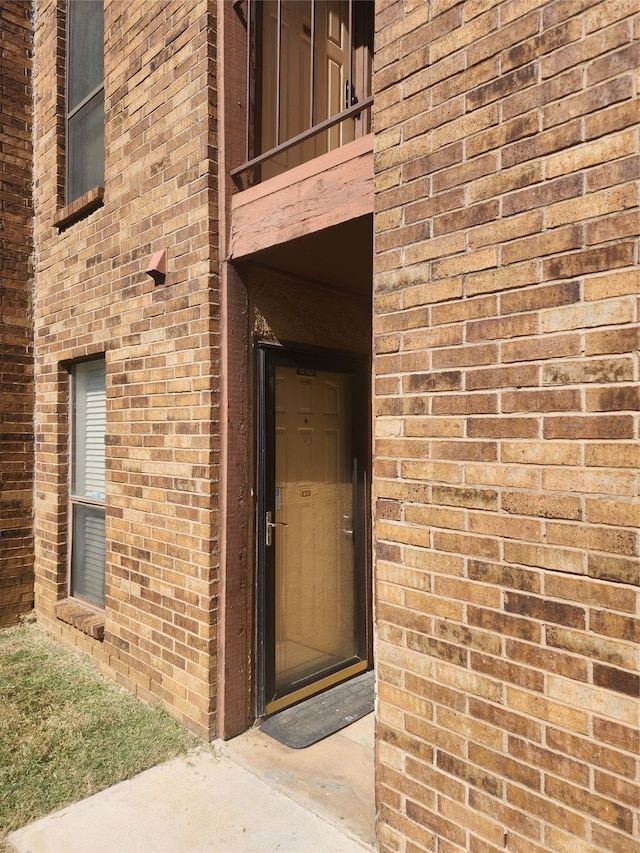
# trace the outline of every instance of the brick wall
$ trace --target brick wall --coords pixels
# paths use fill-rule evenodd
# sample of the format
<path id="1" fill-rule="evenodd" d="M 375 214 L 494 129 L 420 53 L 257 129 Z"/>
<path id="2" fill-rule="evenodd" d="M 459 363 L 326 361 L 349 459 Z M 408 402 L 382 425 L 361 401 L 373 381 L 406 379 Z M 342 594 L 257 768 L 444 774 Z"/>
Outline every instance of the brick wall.
<path id="1" fill-rule="evenodd" d="M 637 851 L 638 741 L 638 432 L 638 16 L 634 2 L 485 2 L 388 2 L 377 0 L 375 89 L 376 166 L 375 377 L 375 521 L 378 706 L 377 784 L 381 850 L 562 852 Z"/>
<path id="2" fill-rule="evenodd" d="M 64 4 L 46 0 L 39 3 L 36 42 L 36 280 L 35 319 L 37 440 L 36 447 L 36 602 L 39 618 L 54 635 L 92 656 L 105 673 L 146 699 L 162 702 L 173 715 L 205 738 L 215 733 L 215 662 L 218 547 L 217 520 L 219 469 L 219 334 L 216 254 L 215 3 L 202 0 L 133 3 L 105 0 L 105 179 L 103 204 L 65 227 L 56 226 L 64 210 Z M 105 353 L 107 370 L 106 602 L 102 643 L 85 633 L 89 624 L 75 619 L 72 608 L 59 606 L 67 598 L 68 524 L 68 365 L 74 359 Z M 157 284 L 144 272 L 152 252 L 167 249 L 169 270 L 165 282 Z"/>
<path id="3" fill-rule="evenodd" d="M 0 124 L 2 131 L 0 142 L 0 541 L 0 627 L 13 624 L 33 607 L 33 538 L 32 534 L 33 490 L 33 369 L 31 292 L 32 280 L 32 167 L 32 91 L 31 82 L 32 28 L 30 3 L 8 0 L 0 5 Z"/>

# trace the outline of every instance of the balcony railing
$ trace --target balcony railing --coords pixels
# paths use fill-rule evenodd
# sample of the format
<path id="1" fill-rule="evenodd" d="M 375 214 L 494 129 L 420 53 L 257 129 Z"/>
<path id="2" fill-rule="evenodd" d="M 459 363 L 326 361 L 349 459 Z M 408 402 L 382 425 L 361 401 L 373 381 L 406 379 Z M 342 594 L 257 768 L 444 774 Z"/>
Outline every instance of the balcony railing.
<path id="1" fill-rule="evenodd" d="M 247 110 L 245 162 L 230 173 L 239 184 L 244 174 L 248 183 L 256 183 L 335 148 L 369 132 L 372 99 L 371 78 L 373 43 L 373 3 L 368 0 L 251 0 L 234 4 L 243 17 L 247 33 L 246 100 Z"/>

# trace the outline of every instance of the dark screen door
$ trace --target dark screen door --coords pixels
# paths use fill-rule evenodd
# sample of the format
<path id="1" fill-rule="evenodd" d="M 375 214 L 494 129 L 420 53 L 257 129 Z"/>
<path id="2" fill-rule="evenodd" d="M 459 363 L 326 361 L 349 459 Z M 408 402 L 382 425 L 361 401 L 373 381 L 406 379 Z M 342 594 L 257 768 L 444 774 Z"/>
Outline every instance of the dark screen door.
<path id="1" fill-rule="evenodd" d="M 258 642 L 261 678 L 259 712 L 266 715 L 368 668 L 368 586 L 365 503 L 367 474 L 364 449 L 367 445 L 367 366 L 361 362 L 287 350 L 262 348 L 259 371 L 262 385 L 258 519 L 259 586 Z"/>

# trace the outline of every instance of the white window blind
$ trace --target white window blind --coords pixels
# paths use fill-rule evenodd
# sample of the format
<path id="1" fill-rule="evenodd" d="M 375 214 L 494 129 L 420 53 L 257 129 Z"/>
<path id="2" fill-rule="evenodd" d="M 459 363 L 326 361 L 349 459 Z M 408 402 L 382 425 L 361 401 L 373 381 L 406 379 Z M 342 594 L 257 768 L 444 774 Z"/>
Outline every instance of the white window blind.
<path id="1" fill-rule="evenodd" d="M 103 360 L 76 365 L 74 376 L 74 418 L 73 429 L 74 441 L 72 490 L 73 496 L 88 498 L 92 500 L 104 500 L 105 488 L 105 460 L 104 443 L 106 416 L 105 365 Z"/>
<path id="2" fill-rule="evenodd" d="M 105 361 L 100 360 L 76 364 L 73 370 L 72 453 L 72 519 L 71 594 L 85 599 L 100 606 L 104 606 L 105 548 L 105 440 L 106 416 Z"/>
<path id="3" fill-rule="evenodd" d="M 104 607 L 105 549 L 105 518 L 104 509 L 76 504 L 73 508 L 72 582 L 72 594 Z"/>

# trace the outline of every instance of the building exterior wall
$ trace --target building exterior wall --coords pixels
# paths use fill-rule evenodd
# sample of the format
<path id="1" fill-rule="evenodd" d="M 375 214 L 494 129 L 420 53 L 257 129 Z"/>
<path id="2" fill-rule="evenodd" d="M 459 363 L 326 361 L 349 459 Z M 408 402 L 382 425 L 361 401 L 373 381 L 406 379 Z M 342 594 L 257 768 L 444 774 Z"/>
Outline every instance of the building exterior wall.
<path id="1" fill-rule="evenodd" d="M 375 74 L 374 507 L 378 834 L 382 851 L 631 851 L 638 836 L 638 472 L 638 14 L 627 2 L 377 0 Z M 266 269 L 247 251 L 236 267 L 229 261 L 233 218 L 230 178 L 245 125 L 241 14 L 223 0 L 105 1 L 105 186 L 85 208 L 64 206 L 64 2 L 38 0 L 35 43 L 35 589 L 38 618 L 55 637 L 91 656 L 102 671 L 146 700 L 159 702 L 204 738 L 238 733 L 252 721 L 253 570 L 253 384 L 251 350 L 254 338 L 295 339 L 364 351 L 369 335 L 368 302 Z M 1 457 L 0 621 L 29 601 L 30 419 L 28 4 L 3 3 L 3 82 L 17 97 L 1 117 L 15 135 L 0 148 L 2 216 L 12 227 L 2 244 L 0 381 L 13 389 Z M 68 600 L 69 368 L 76 360 L 104 354 L 107 368 L 106 606 L 103 613 Z M 156 284 L 145 272 L 151 254 L 166 248 L 169 274 Z M 225 114 L 220 119 L 216 71 L 224 65 Z M 260 251 L 282 237 L 262 222 Z M 217 52 L 222 17 L 225 23 L 224 60 Z M 225 136 L 223 161 L 218 159 L 218 121 Z"/>
<path id="2" fill-rule="evenodd" d="M 104 672 L 145 699 L 164 702 L 170 713 L 204 738 L 215 734 L 218 531 L 220 342 L 217 263 L 215 4 L 200 0 L 136 3 L 105 0 L 105 180 L 103 204 L 66 225 L 56 225 L 69 210 L 64 208 L 64 3 L 44 0 L 38 3 L 36 42 L 35 244 L 36 248 L 35 343 L 37 435 L 36 452 L 36 603 L 40 621 L 59 639 L 91 655 Z M 68 602 L 69 366 L 74 360 L 100 354 L 106 357 L 106 607 L 101 615 Z M 151 254 L 166 248 L 169 268 L 165 280 L 156 283 L 145 272 Z"/>
<path id="3" fill-rule="evenodd" d="M 0 146 L 0 526 L 0 627 L 14 624 L 22 614 L 30 612 L 33 606 L 33 417 L 32 276 L 32 89 L 31 83 L 33 30 L 30 5 L 9 0 L 0 6 L 0 122 L 3 131 Z"/>
<path id="4" fill-rule="evenodd" d="M 637 4 L 622 2 L 388 2 L 377 0 L 375 75 L 376 185 L 374 301 L 375 435 L 374 471 L 378 696 L 377 783 L 380 849 L 404 851 L 633 851 L 638 840 L 638 461 L 638 19 Z"/>

